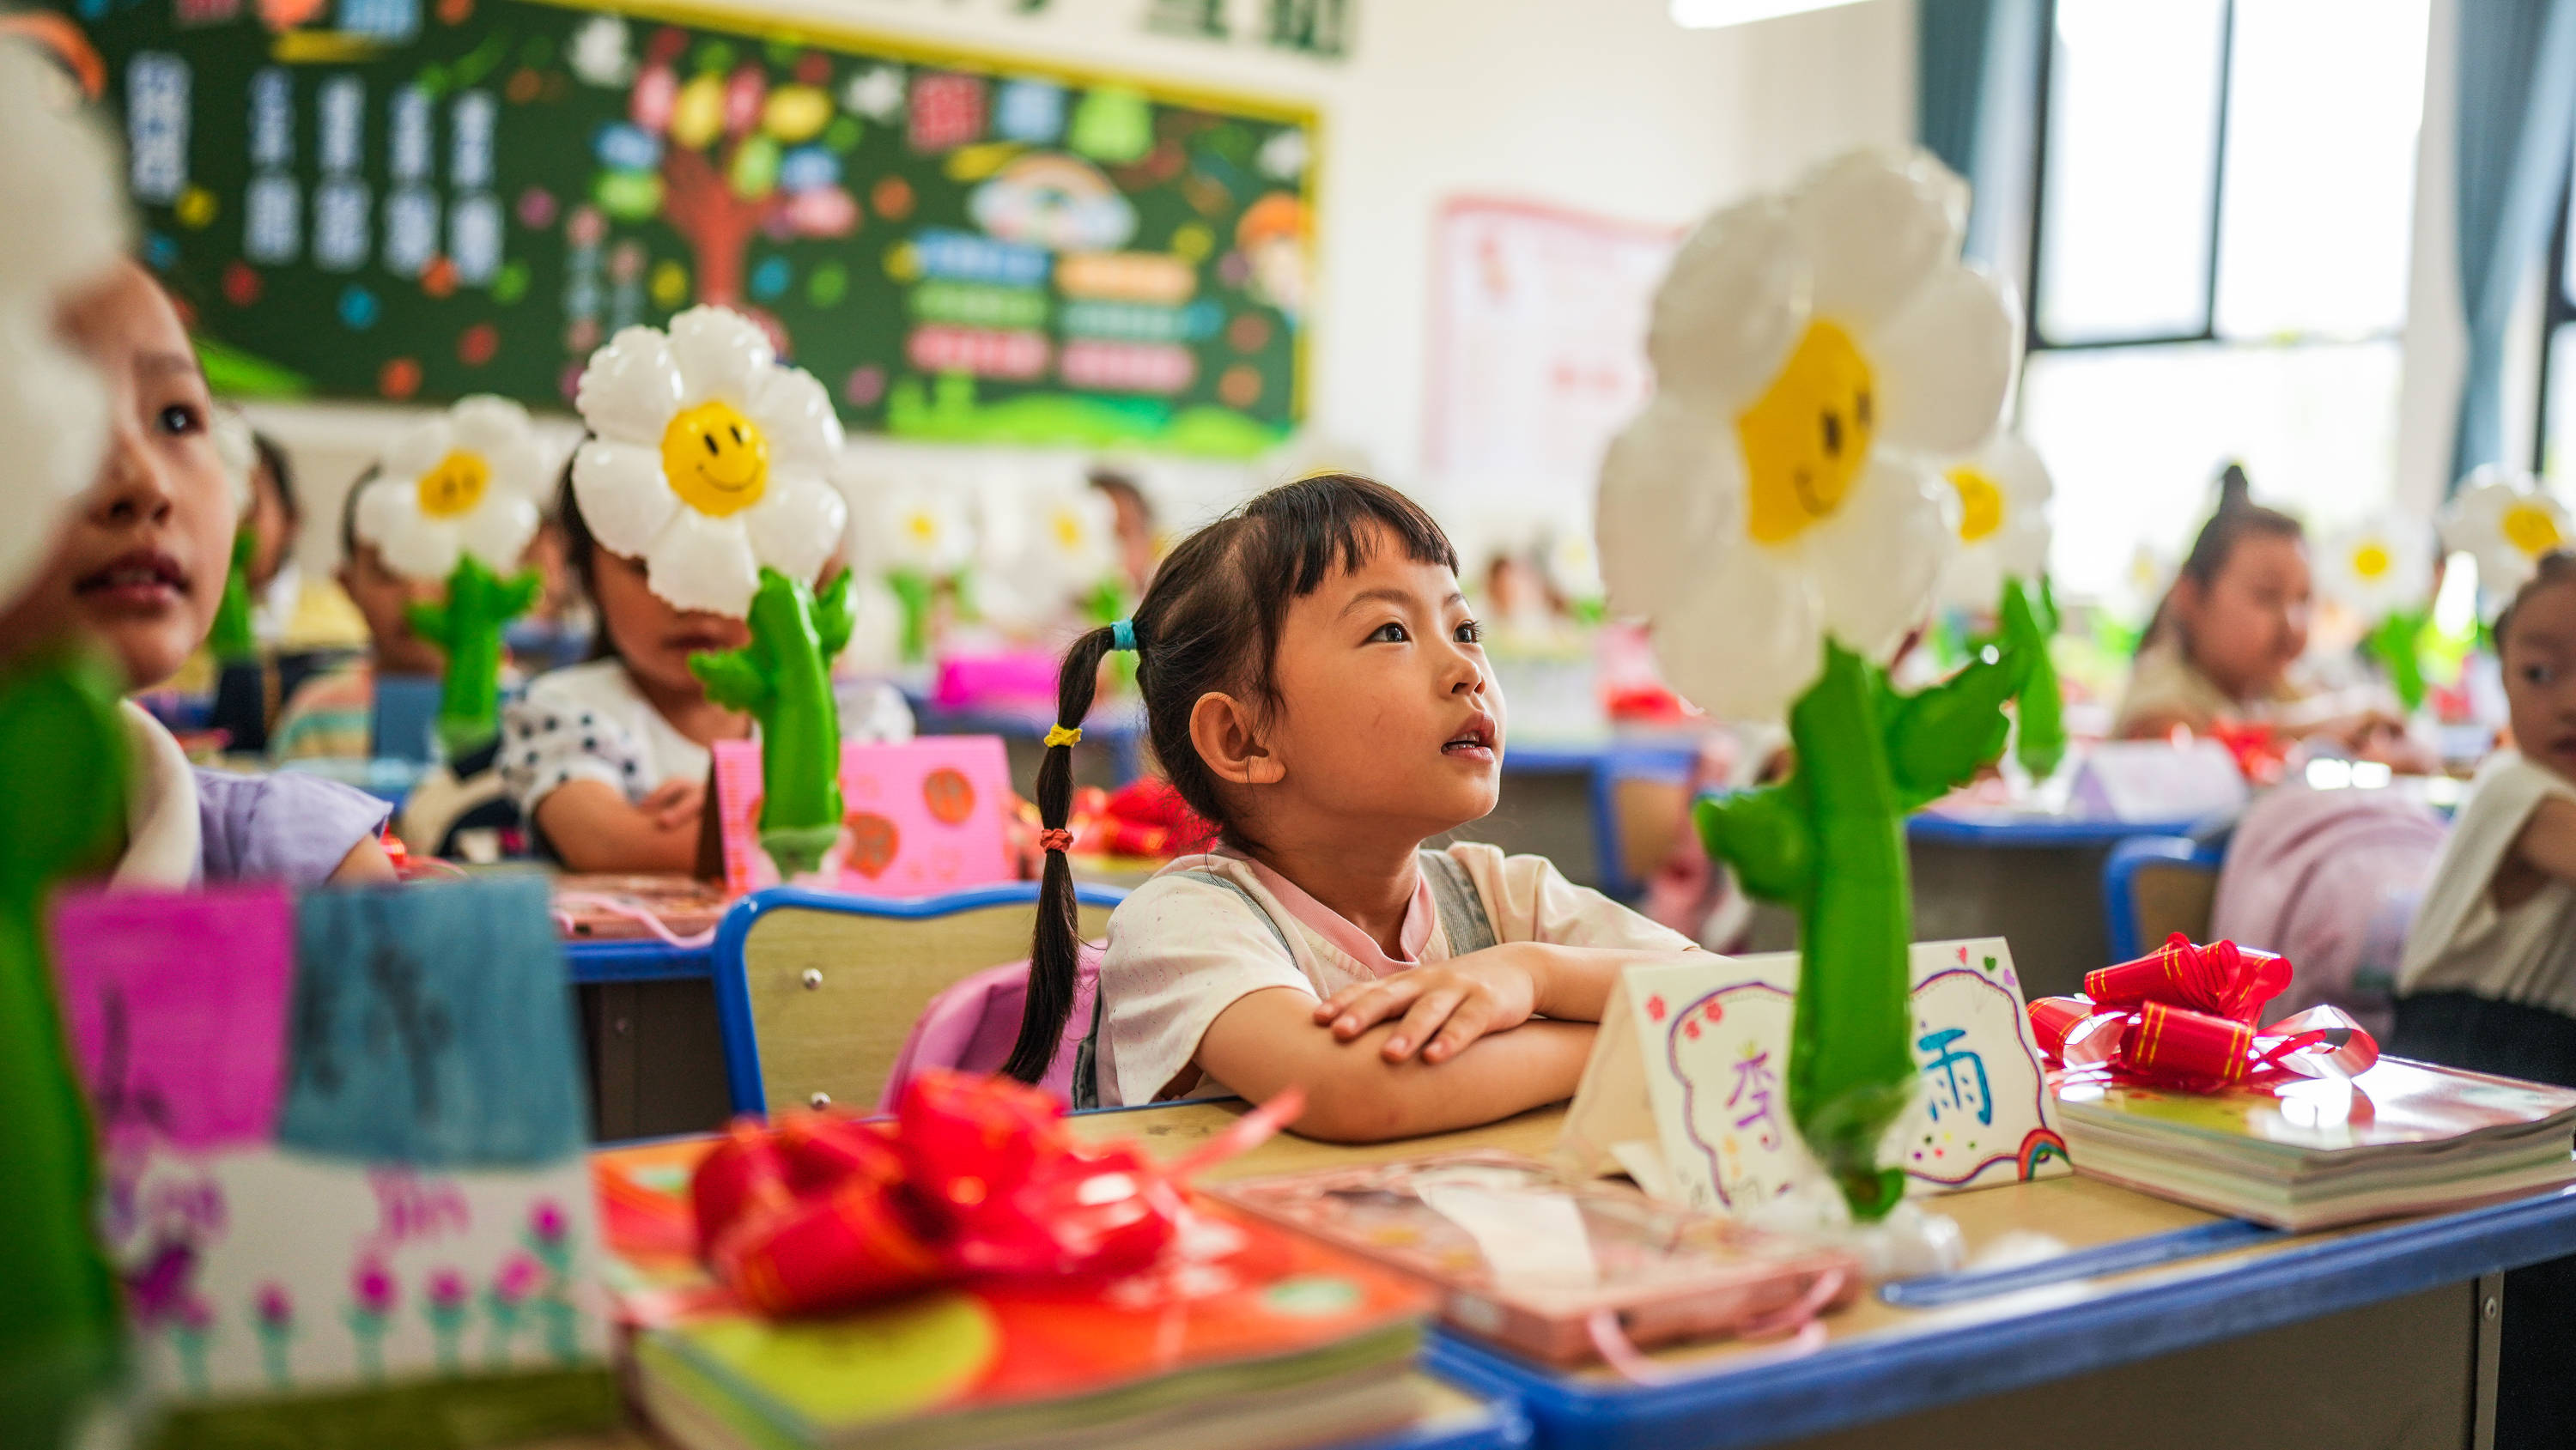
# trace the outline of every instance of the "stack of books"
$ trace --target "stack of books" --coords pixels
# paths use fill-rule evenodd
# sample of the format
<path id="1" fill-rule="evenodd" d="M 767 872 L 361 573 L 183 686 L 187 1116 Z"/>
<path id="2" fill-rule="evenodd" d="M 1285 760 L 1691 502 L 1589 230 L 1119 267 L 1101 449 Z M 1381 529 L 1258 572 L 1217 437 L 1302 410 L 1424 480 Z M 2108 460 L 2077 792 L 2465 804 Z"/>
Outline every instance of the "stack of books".
<path id="1" fill-rule="evenodd" d="M 686 1178 L 705 1140 L 608 1151 L 593 1158 L 632 1386 L 646 1414 L 682 1450 L 795 1450 L 864 1445 L 871 1450 L 1241 1446 L 1272 1450 L 1344 1441 L 1411 1426 L 1435 1409 L 1433 1385 L 1411 1370 L 1434 1299 L 1411 1281 L 1318 1242 L 1199 1199 L 1181 1251 L 1150 1275 L 1105 1283 L 968 1283 L 825 1319 L 766 1320 L 738 1304 L 694 1262 Z"/>
<path id="2" fill-rule="evenodd" d="M 2357 1078 L 2304 1080 L 2272 1092 L 2237 1090 L 2204 1095 L 2055 1074 L 2063 1131 L 2076 1169 L 2132 1188 L 2281 1228 L 2305 1230 L 2385 1217 L 2455 1209 L 2576 1183 L 2576 1091 L 2384 1057 Z"/>

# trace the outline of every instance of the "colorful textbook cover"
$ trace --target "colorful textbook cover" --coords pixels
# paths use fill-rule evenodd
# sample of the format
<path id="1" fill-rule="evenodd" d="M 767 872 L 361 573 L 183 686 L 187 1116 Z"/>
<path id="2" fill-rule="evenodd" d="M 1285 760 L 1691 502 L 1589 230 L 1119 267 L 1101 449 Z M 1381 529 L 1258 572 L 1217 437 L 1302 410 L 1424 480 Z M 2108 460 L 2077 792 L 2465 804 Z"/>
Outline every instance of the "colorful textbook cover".
<path id="1" fill-rule="evenodd" d="M 914 1296 L 856 1313 L 809 1320 L 766 1321 L 741 1307 L 698 1266 L 688 1178 L 713 1138 L 604 1150 L 592 1162 L 620 1316 L 630 1325 L 647 1409 L 684 1445 L 959 1445 L 1051 1435 L 1105 1435 L 1122 1445 L 1174 1415 L 1194 1416 L 1206 1443 L 1234 1443 L 1251 1429 L 1204 1418 L 1237 1407 L 1257 1421 L 1293 1417 L 1323 1403 L 1342 1419 L 1315 1439 L 1344 1438 L 1408 1421 L 1421 1411 L 1419 1383 L 1406 1375 L 1433 1299 L 1409 1279 L 1200 1198 L 1179 1249 L 1153 1272 L 1111 1282 L 973 1284 Z"/>
<path id="2" fill-rule="evenodd" d="M 66 1027 L 100 1132 L 103 1236 L 124 1286 L 141 1375 L 187 1444 L 192 1426 L 221 1441 L 205 1415 L 237 1410 L 266 1417 L 284 1444 L 322 1433 L 308 1415 L 324 1401 L 359 1421 L 420 1412 L 426 1400 L 468 1401 L 496 1438 L 579 1428 L 613 1416 L 602 1320 L 589 1299 L 596 1270 L 568 992 L 541 879 L 290 895 L 273 887 L 70 896 L 54 913 L 54 947 Z"/>

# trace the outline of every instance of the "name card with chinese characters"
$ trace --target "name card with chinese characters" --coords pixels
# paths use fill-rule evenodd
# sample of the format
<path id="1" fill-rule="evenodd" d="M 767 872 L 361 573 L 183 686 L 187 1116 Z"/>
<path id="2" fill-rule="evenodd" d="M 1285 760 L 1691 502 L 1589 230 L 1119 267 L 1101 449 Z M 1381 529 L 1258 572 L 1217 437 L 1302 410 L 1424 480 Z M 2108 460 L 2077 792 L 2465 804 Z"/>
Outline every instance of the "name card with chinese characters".
<path id="1" fill-rule="evenodd" d="M 54 912 L 55 959 L 67 1026 L 101 1137 L 101 1235 L 123 1283 L 138 1369 L 163 1409 L 217 1439 L 211 1418 L 267 1427 L 281 1443 L 369 1443 L 388 1438 L 386 1418 L 438 1413 L 572 1431 L 614 1412 L 603 1323 L 594 1303 L 591 1217 L 574 1028 L 544 880 L 528 877 L 291 896 L 279 888 L 71 895 Z"/>
<path id="2" fill-rule="evenodd" d="M 1816 1170 L 1792 1122 L 1787 1079 L 1799 958 L 1783 953 L 1743 957 L 1696 956 L 1631 966 L 1614 989 L 1557 1148 L 1558 1157 L 1579 1172 L 1628 1174 L 1653 1196 L 1707 1210 L 1742 1212 L 1779 1195 Z M 1984 1187 L 2069 1171 L 2008 947 L 1999 939 L 1917 944 L 1912 949 L 1912 1043 L 1921 1075 L 1915 1101 L 1883 1143 L 1879 1162 L 1903 1168 L 1911 1195 Z"/>

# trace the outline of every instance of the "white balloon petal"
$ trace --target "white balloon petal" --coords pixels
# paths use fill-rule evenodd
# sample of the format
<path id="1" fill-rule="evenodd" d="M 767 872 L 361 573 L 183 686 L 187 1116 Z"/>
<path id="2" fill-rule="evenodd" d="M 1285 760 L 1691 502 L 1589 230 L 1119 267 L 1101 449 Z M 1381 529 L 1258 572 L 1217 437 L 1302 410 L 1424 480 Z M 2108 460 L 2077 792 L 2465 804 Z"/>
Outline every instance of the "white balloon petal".
<path id="1" fill-rule="evenodd" d="M 490 456 L 530 439 L 531 423 L 526 409 L 512 400 L 485 394 L 464 397 L 451 406 L 448 416 L 452 423 L 454 446 Z"/>
<path id="2" fill-rule="evenodd" d="M 1827 163 L 1802 184 L 1788 202 L 1813 270 L 1812 305 L 1816 314 L 1858 331 L 1872 331 L 1911 299 L 1935 267 L 1958 256 L 1967 214 L 1967 187 L 1926 151 L 1860 151 Z"/>
<path id="3" fill-rule="evenodd" d="M 412 480 L 436 467 L 455 447 L 454 427 L 449 415 L 442 413 L 424 419 L 396 436 L 386 448 L 379 461 L 380 474 L 387 479 Z"/>
<path id="4" fill-rule="evenodd" d="M 573 461 L 573 489 L 585 523 L 600 545 L 629 558 L 641 558 L 677 512 L 688 511 L 665 481 L 659 448 L 594 439 L 581 445 Z"/>
<path id="5" fill-rule="evenodd" d="M 2051 537 L 2048 509 L 2054 487 L 2042 460 L 2026 441 L 2011 433 L 1998 433 L 1979 453 L 1944 470 L 1943 482 L 1959 499 L 1959 543 L 1943 572 L 1938 595 L 1948 605 L 1967 610 L 1994 610 L 2006 579 L 2036 580 L 2045 573 Z"/>
<path id="6" fill-rule="evenodd" d="M 732 521 L 713 519 L 690 508 L 679 508 L 644 552 L 648 584 L 654 593 L 680 610 L 700 610 L 736 617 L 745 617 L 758 586 L 758 563 L 744 528 Z"/>
<path id="7" fill-rule="evenodd" d="M 535 502 L 521 495 L 495 490 L 495 496 L 463 518 L 458 528 L 461 548 L 496 574 L 506 576 L 516 572 L 541 520 Z"/>
<path id="8" fill-rule="evenodd" d="M 94 118 L 67 89 L 62 63 L 16 36 L 0 36 L 0 171 L 0 261 L 0 310 L 28 309 L 41 327 L 50 328 L 55 306 L 66 291 L 96 279 L 130 250 L 117 152 Z M 83 469 L 78 485 L 86 485 L 90 469 Z"/>
<path id="9" fill-rule="evenodd" d="M 1876 367 L 1880 441 L 1887 446 L 1953 457 L 1975 448 L 1993 432 L 2019 366 L 2022 335 L 2018 311 L 2008 290 L 1994 278 L 1961 265 L 1935 268 L 1923 286 L 1867 344 Z"/>
<path id="10" fill-rule="evenodd" d="M 1818 678 L 1822 666 L 1823 622 L 1814 593 L 1793 571 L 1781 569 L 1767 551 L 1750 544 L 1714 553 L 1671 608 L 1654 619 L 1651 636 L 1670 682 L 1685 698 L 1719 718 L 1758 719 L 1776 715 Z"/>
<path id="11" fill-rule="evenodd" d="M 1659 393 L 1706 409 L 1731 411 L 1758 397 L 1804 331 L 1809 315 L 1809 267 L 1785 205 L 1766 199 L 1728 209 L 1699 224 L 1684 241 L 1654 299 L 1647 343 Z"/>
<path id="12" fill-rule="evenodd" d="M 608 440 L 658 448 L 668 425 L 683 405 L 684 387 L 679 363 L 666 336 L 650 327 L 636 326 L 623 329 L 590 356 L 576 389 L 576 408 L 593 434 Z"/>
<path id="13" fill-rule="evenodd" d="M 747 410 L 767 438 L 772 468 L 820 475 L 829 474 L 844 444 L 843 430 L 826 389 L 810 372 L 783 368 L 770 370 Z"/>
<path id="14" fill-rule="evenodd" d="M 792 577 L 812 581 L 838 553 L 849 512 L 841 494 L 817 477 L 773 475 L 763 500 L 742 514 L 743 527 L 759 560 Z"/>
<path id="15" fill-rule="evenodd" d="M 1803 535 L 1807 569 L 1817 593 L 1827 628 L 1852 649 L 1874 659 L 1887 659 L 1926 618 L 1934 586 L 1953 547 L 1957 501 L 1946 485 L 1916 467 L 1880 454 L 1861 472 L 1841 510 Z"/>
<path id="16" fill-rule="evenodd" d="M 2439 529 L 2446 548 L 2471 553 L 2477 562 L 2479 587 L 2490 616 L 2536 575 L 2539 559 L 2576 541 L 2576 529 L 2565 506 L 2528 476 L 2492 464 L 2473 473 L 2443 512 Z"/>
<path id="17" fill-rule="evenodd" d="M 1660 398 L 1614 439 L 1604 458 L 1596 509 L 1596 540 L 1612 610 L 1624 616 L 1661 618 L 1675 606 L 1707 563 L 1709 540 L 1741 534 L 1744 484 L 1738 441 L 1730 424 Z"/>
<path id="18" fill-rule="evenodd" d="M 684 383 L 681 406 L 688 407 L 710 399 L 721 399 L 747 410 L 776 366 L 775 349 L 763 329 L 743 315 L 721 307 L 699 305 L 674 316 L 669 327 L 669 341 Z"/>
<path id="19" fill-rule="evenodd" d="M 485 456 L 492 469 L 492 485 L 532 502 L 548 498 L 554 490 L 549 451 L 531 435 L 506 443 Z"/>
<path id="20" fill-rule="evenodd" d="M 456 567 L 460 557 L 461 541 L 459 531 L 454 525 L 416 518 L 376 540 L 377 552 L 387 568 L 406 577 L 424 580 L 444 580 Z"/>

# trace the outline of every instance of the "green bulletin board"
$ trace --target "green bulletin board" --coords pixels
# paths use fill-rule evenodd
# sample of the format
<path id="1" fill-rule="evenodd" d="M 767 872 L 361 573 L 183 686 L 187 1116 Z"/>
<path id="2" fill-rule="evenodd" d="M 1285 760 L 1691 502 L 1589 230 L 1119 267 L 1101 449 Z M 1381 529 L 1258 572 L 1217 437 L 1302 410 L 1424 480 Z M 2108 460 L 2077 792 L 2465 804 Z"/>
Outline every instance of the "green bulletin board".
<path id="1" fill-rule="evenodd" d="M 693 302 L 719 302 L 751 312 L 834 393 L 850 426 L 920 439 L 1134 448 L 1245 457 L 1278 443 L 1300 418 L 1316 133 L 1311 112 L 724 12 L 652 8 L 576 9 L 533 0 L 52 0 L 96 50 L 72 67 L 104 75 L 109 108 L 124 123 L 147 260 L 185 301 L 219 387 L 235 393 L 435 401 L 485 391 L 561 409 L 588 352 L 622 325 L 659 323 Z"/>

